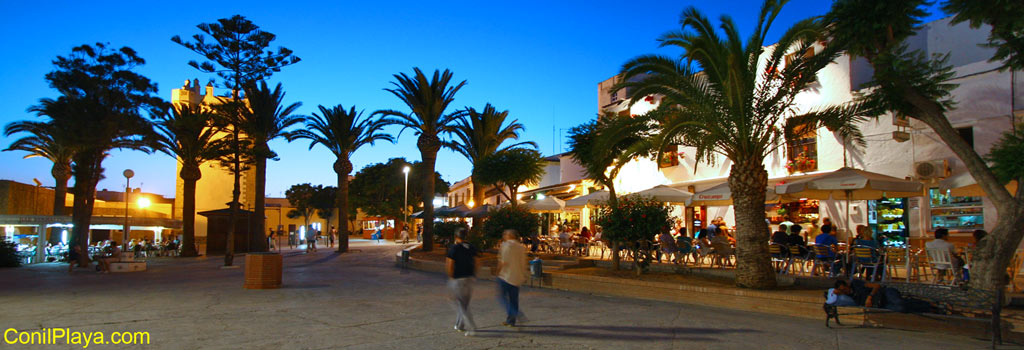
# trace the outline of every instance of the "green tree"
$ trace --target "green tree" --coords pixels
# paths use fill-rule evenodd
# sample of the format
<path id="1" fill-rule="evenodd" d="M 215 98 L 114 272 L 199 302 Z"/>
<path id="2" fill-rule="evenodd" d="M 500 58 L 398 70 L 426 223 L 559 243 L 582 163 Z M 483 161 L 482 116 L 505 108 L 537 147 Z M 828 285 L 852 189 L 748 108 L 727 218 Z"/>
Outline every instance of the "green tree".
<path id="1" fill-rule="evenodd" d="M 158 119 L 155 123 L 157 150 L 177 159 L 181 166 L 179 175 L 183 183 L 183 211 L 182 215 L 183 231 L 181 256 L 190 257 L 198 255 L 195 244 L 196 184 L 202 178 L 201 165 L 218 158 L 225 152 L 224 144 L 216 141 L 216 129 L 211 127 L 216 116 L 211 112 L 200 108 L 194 110 L 186 105 L 178 105 L 169 108 L 167 114 Z"/>
<path id="2" fill-rule="evenodd" d="M 596 223 L 602 227 L 603 231 L 602 238 L 612 242 L 617 246 L 625 246 L 633 256 L 634 266 L 638 275 L 650 264 L 650 244 L 661 231 L 672 226 L 670 208 L 663 203 L 647 198 L 642 198 L 635 195 L 630 195 L 610 204 L 601 207 L 599 217 Z M 615 268 L 618 268 L 618 262 L 616 258 Z"/>
<path id="3" fill-rule="evenodd" d="M 286 138 L 289 134 L 288 129 L 303 121 L 303 117 L 292 114 L 301 106 L 300 102 L 289 104 L 284 103 L 285 94 L 280 83 L 271 90 L 265 81 L 246 85 L 245 90 L 249 108 L 243 109 L 241 125 L 242 131 L 252 142 L 253 159 L 255 167 L 255 190 L 254 215 L 251 219 L 254 232 L 250 236 L 250 243 L 254 251 L 264 251 L 268 249 L 265 235 L 266 229 L 265 211 L 266 171 L 268 159 L 278 159 L 277 154 L 269 147 L 269 142 L 278 138 Z"/>
<path id="4" fill-rule="evenodd" d="M 17 121 L 9 124 L 5 127 L 4 134 L 9 137 L 18 134 L 28 134 L 16 140 L 4 151 L 21 151 L 30 152 L 23 158 L 42 157 L 52 162 L 51 175 L 55 181 L 54 201 L 52 211 L 54 216 L 65 216 L 65 203 L 69 180 L 71 176 L 71 162 L 75 152 L 70 139 L 71 135 L 64 135 L 69 131 L 59 128 L 51 122 L 25 121 Z M 57 113 L 73 113 L 65 109 L 62 103 L 58 103 L 29 109 L 41 116 L 47 116 Z M 51 235 L 50 241 L 53 242 L 55 235 Z"/>
<path id="5" fill-rule="evenodd" d="M 333 169 L 337 177 L 337 195 L 335 199 L 335 207 L 339 208 L 339 213 L 349 213 L 349 177 L 353 169 L 350 157 L 361 147 L 373 144 L 377 141 L 383 141 L 394 142 L 394 138 L 382 129 L 387 125 L 383 120 L 371 118 L 363 118 L 361 111 L 357 113 L 354 105 L 347 111 L 341 104 L 329 109 L 321 105 L 319 109 L 320 113 L 313 113 L 312 117 L 304 118 L 306 129 L 293 131 L 289 139 L 310 139 L 310 149 L 319 144 L 325 147 L 334 154 L 336 158 L 333 164 Z M 338 227 L 339 240 L 338 252 L 346 252 L 348 248 L 348 224 L 340 222 L 345 218 L 340 215 Z"/>
<path id="6" fill-rule="evenodd" d="M 150 142 L 144 138 L 153 134 L 152 126 L 145 116 L 144 110 L 152 110 L 163 105 L 163 101 L 153 95 L 157 90 L 157 86 L 144 76 L 133 70 L 146 62 L 135 51 L 127 47 L 116 49 L 108 48 L 107 44 L 99 43 L 92 45 L 75 46 L 69 56 L 58 56 L 53 62 L 57 69 L 45 75 L 48 84 L 62 94 L 56 99 L 42 99 L 34 110 L 53 110 L 59 108 L 67 108 L 68 113 L 51 113 L 47 115 L 53 126 L 69 137 L 69 141 L 75 151 L 72 160 L 72 174 L 75 179 L 71 242 L 87 252 L 88 235 L 95 198 L 96 184 L 104 175 L 102 163 L 112 149 L 128 149 L 150 151 Z M 87 254 L 81 254 L 80 262 L 85 265 L 89 262 Z"/>
<path id="7" fill-rule="evenodd" d="M 269 77 L 282 68 L 299 62 L 300 58 L 293 55 L 291 50 L 279 46 L 276 51 L 269 50 L 271 42 L 276 39 L 276 35 L 262 29 L 241 15 L 235 15 L 229 18 L 220 19 L 213 23 L 202 23 L 196 26 L 202 32 L 193 36 L 191 41 L 186 41 L 177 35 L 171 38 L 172 41 L 204 57 L 206 62 L 190 61 L 189 65 L 202 72 L 216 74 L 226 88 L 232 89 L 231 102 L 218 108 L 229 135 L 234 155 L 226 159 L 230 164 L 229 168 L 234 177 L 229 228 L 226 237 L 227 241 L 225 257 L 225 267 L 233 264 L 233 241 L 241 191 L 240 187 L 243 168 L 243 152 L 247 152 L 246 143 L 241 141 L 242 115 L 245 111 L 244 103 L 240 103 L 240 91 L 246 86 Z M 265 193 L 257 192 L 257 197 L 264 197 Z M 262 206 L 256 210 L 265 210 Z M 261 247 L 265 243 L 260 243 L 257 247 Z"/>
<path id="8" fill-rule="evenodd" d="M 540 220 L 538 215 L 530 212 L 525 208 L 517 206 L 505 206 L 488 213 L 487 218 L 483 223 L 482 228 L 482 244 L 478 246 L 481 249 L 487 249 L 492 248 L 501 240 L 504 229 L 515 229 L 522 237 L 528 237 L 537 232 L 540 226 Z"/>
<path id="9" fill-rule="evenodd" d="M 394 74 L 393 88 L 385 89 L 400 99 L 411 111 L 405 112 L 394 110 L 380 110 L 373 113 L 383 115 L 387 123 L 402 126 L 402 130 L 411 129 L 418 135 L 417 146 L 420 151 L 422 161 L 428 174 L 434 172 L 437 154 L 443 143 L 439 136 L 452 132 L 455 121 L 466 112 L 460 110 L 449 114 L 445 112 L 454 100 L 454 95 L 465 85 L 466 81 L 450 85 L 453 74 L 447 68 L 443 73 L 437 70 L 429 80 L 419 68 L 414 68 L 414 76 L 411 77 L 404 73 Z M 435 181 L 424 181 L 421 194 L 424 205 L 422 217 L 425 223 L 433 222 L 434 217 L 432 200 L 435 193 Z M 429 251 L 433 249 L 432 225 L 424 224 L 422 251 Z"/>
<path id="10" fill-rule="evenodd" d="M 473 179 L 485 186 L 494 185 L 514 206 L 518 205 L 517 195 L 520 186 L 537 184 L 543 177 L 545 172 L 544 167 L 544 160 L 538 151 L 530 149 L 518 148 L 514 148 L 495 153 L 481 160 L 479 164 L 474 168 Z"/>
<path id="11" fill-rule="evenodd" d="M 695 147 L 697 161 L 714 162 L 718 154 L 732 161 L 728 181 L 734 196 L 737 226 L 737 286 L 753 288 L 772 288 L 776 286 L 775 273 L 770 264 L 764 206 L 768 175 L 764 165 L 765 159 L 783 145 L 785 130 L 800 125 L 815 128 L 827 126 L 849 140 L 861 140 L 855 124 L 863 119 L 858 105 L 831 105 L 796 116 L 795 97 L 817 83 L 816 73 L 838 58 L 840 48 L 830 42 L 815 45 L 823 38 L 824 24 L 814 19 L 801 20 L 785 31 L 777 44 L 770 46 L 765 43 L 767 33 L 786 1 L 782 0 L 766 0 L 762 6 L 754 33 L 743 42 L 733 21 L 728 15 L 721 18 L 721 36 L 698 8 L 686 8 L 681 15 L 682 30 L 669 32 L 660 37 L 661 46 L 679 47 L 684 51 L 679 59 L 657 55 L 644 55 L 630 60 L 623 66 L 621 80 L 615 89 L 626 89 L 632 104 L 650 95 L 662 95 L 659 107 L 639 122 L 654 126 L 645 146 L 656 152 L 669 145 L 680 144 Z"/>
<path id="12" fill-rule="evenodd" d="M 876 109 L 919 120 L 933 130 L 937 135 L 964 164 L 968 171 L 995 206 L 998 218 L 994 229 L 978 243 L 971 261 L 971 284 L 979 288 L 993 290 L 1002 287 L 1006 270 L 1024 234 L 1024 190 L 1019 189 L 1015 195 L 1010 193 L 982 157 L 965 141 L 951 124 L 946 115 L 955 105 L 949 94 L 956 85 L 949 81 L 955 75 L 946 62 L 948 56 L 928 57 L 921 50 L 911 50 L 904 41 L 919 30 L 929 2 L 922 0 L 913 0 L 894 2 L 875 0 L 837 0 L 824 18 L 831 30 L 832 40 L 847 50 L 850 55 L 866 59 L 873 69 L 872 89 L 860 96 L 860 100 Z M 984 23 L 993 25 L 989 44 L 998 46 L 993 60 L 1004 60 L 1004 69 L 1023 69 L 1021 57 L 1021 17 L 1024 13 L 1024 6 L 1018 2 L 986 1 L 975 2 L 949 1 L 945 3 L 946 10 L 959 11 L 953 21 L 969 21 L 973 25 Z M 1000 5 L 990 9 L 982 7 L 989 5 Z"/>
<path id="13" fill-rule="evenodd" d="M 325 186 L 315 193 L 310 204 L 316 211 L 316 216 L 326 221 L 324 229 L 328 229 L 330 225 L 331 220 L 334 215 L 334 209 L 338 209 L 335 204 L 337 196 L 338 188 L 333 186 Z M 326 232 L 330 235 L 330 230 Z"/>
<path id="14" fill-rule="evenodd" d="M 405 199 L 405 175 L 401 170 L 408 165 L 411 169 L 408 178 L 408 189 L 414 189 L 420 187 L 429 179 L 426 175 L 426 166 L 419 162 L 410 164 L 403 158 L 392 158 L 386 163 L 379 163 L 368 165 L 355 174 L 349 185 L 349 199 L 353 207 L 361 210 L 367 215 L 394 218 L 403 218 L 403 203 Z M 436 185 L 437 194 L 447 193 L 449 184 L 442 179 L 439 173 L 434 172 L 433 181 Z M 410 213 L 423 209 L 422 197 L 410 196 L 408 201 Z"/>
<path id="15" fill-rule="evenodd" d="M 293 185 L 285 192 L 285 196 L 289 203 L 294 208 L 285 214 L 289 218 L 303 218 L 304 226 L 308 231 L 310 218 L 316 213 L 317 209 L 316 204 L 317 194 L 323 191 L 323 185 L 313 185 L 309 183 Z"/>
<path id="16" fill-rule="evenodd" d="M 516 120 L 512 120 L 506 125 L 505 121 L 508 117 L 509 110 L 499 112 L 495 107 L 488 103 L 481 112 L 471 108 L 465 109 L 465 114 L 456 120 L 452 133 L 455 139 L 451 142 L 446 142 L 445 146 L 460 154 L 470 161 L 474 170 L 484 158 L 505 150 L 527 146 L 537 147 L 536 143 L 528 141 L 514 143 L 501 147 L 504 142 L 511 140 L 518 140 L 525 127 Z M 483 205 L 485 190 L 483 184 L 475 180 L 472 182 L 473 200 L 476 205 Z"/>

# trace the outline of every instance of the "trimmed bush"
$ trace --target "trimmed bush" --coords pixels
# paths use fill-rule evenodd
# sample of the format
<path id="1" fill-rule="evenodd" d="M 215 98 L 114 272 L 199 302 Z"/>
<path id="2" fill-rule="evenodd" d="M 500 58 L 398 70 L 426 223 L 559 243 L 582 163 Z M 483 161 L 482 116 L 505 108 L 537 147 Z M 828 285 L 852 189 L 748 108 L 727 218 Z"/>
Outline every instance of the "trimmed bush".
<path id="1" fill-rule="evenodd" d="M 480 249 L 489 249 L 494 247 L 501 240 L 502 232 L 506 229 L 514 229 L 519 232 L 520 236 L 524 236 L 528 237 L 536 233 L 540 225 L 538 216 L 519 206 L 506 206 L 490 212 L 482 226 L 482 234 L 479 239 Z"/>
<path id="2" fill-rule="evenodd" d="M 468 229 L 468 227 L 465 223 L 459 222 L 435 222 L 433 232 L 435 242 L 447 249 L 454 241 L 454 233 L 457 228 L 464 228 Z"/>
<path id="3" fill-rule="evenodd" d="M 615 205 L 602 207 L 600 211 L 601 215 L 595 222 L 603 228 L 602 238 L 614 243 L 632 252 L 638 273 L 647 267 L 651 260 L 649 249 L 650 245 L 663 228 L 671 227 L 670 208 L 663 203 L 647 198 L 636 196 L 626 196 L 618 198 Z"/>

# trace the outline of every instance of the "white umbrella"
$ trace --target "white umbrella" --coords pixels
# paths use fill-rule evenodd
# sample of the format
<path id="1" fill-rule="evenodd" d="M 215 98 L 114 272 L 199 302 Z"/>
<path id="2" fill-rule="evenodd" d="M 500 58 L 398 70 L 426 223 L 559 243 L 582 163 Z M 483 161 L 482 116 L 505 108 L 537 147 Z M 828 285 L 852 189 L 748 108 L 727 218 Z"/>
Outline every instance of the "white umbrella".
<path id="1" fill-rule="evenodd" d="M 693 193 L 681 190 L 664 185 L 659 185 L 648 189 L 634 193 L 634 195 L 638 195 L 642 197 L 648 197 L 661 202 L 684 204 L 693 197 Z"/>
<path id="2" fill-rule="evenodd" d="M 978 197 L 986 195 L 980 185 L 978 185 L 975 179 L 967 171 L 954 176 L 949 177 L 939 182 L 940 190 L 944 191 L 948 190 L 950 195 L 963 197 L 964 196 Z M 1012 181 L 1004 186 L 1011 194 L 1016 192 L 1018 185 L 1016 181 Z"/>
<path id="3" fill-rule="evenodd" d="M 885 198 L 914 197 L 923 196 L 922 190 L 923 186 L 920 182 L 907 180 L 851 168 L 844 167 L 835 171 L 777 186 L 775 189 L 777 194 L 816 199 L 846 199 L 846 220 L 845 225 L 849 231 L 850 219 L 849 200 L 875 200 Z M 907 269 L 908 277 L 910 272 L 909 259 L 909 238 L 908 236 L 907 259 Z"/>
<path id="4" fill-rule="evenodd" d="M 607 202 L 609 195 L 609 191 L 597 191 L 581 196 L 571 199 L 565 202 L 565 206 L 573 208 L 579 208 L 598 205 Z"/>
<path id="5" fill-rule="evenodd" d="M 685 204 L 688 206 L 725 206 L 732 205 L 733 200 L 731 190 L 728 181 L 705 190 L 694 193 L 691 199 Z M 773 203 L 782 201 L 784 196 L 776 194 L 774 188 L 770 187 L 766 189 L 766 203 Z"/>
<path id="6" fill-rule="evenodd" d="M 547 196 L 542 199 L 536 200 L 523 204 L 529 211 L 536 212 L 559 212 L 563 210 L 565 206 L 565 202 L 557 198 L 551 196 Z"/>

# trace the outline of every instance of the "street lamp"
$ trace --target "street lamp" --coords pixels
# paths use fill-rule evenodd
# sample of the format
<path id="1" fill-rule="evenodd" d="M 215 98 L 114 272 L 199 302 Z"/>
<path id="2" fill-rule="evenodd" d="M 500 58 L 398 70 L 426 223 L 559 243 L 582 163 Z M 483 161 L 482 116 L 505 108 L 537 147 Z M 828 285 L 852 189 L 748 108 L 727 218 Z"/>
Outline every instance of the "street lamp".
<path id="1" fill-rule="evenodd" d="M 408 193 L 408 178 L 410 170 L 411 170 L 409 166 L 404 166 L 402 170 L 404 174 L 405 179 L 405 183 L 403 211 L 403 230 L 405 229 L 404 225 L 408 224 L 408 199 L 407 201 Z"/>
<path id="2" fill-rule="evenodd" d="M 123 173 L 123 175 L 126 179 L 126 185 L 124 194 L 125 208 L 125 218 L 123 231 L 123 235 L 122 246 L 127 247 L 128 240 L 130 228 L 129 223 L 129 209 L 130 183 L 130 179 L 134 176 L 134 172 L 130 169 L 126 169 Z"/>

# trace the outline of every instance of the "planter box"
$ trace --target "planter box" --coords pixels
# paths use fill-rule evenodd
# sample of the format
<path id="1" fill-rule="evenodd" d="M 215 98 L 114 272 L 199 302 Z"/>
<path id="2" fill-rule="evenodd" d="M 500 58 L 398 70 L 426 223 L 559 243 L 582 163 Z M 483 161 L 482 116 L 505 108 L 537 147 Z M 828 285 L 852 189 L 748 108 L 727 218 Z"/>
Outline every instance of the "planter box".
<path id="1" fill-rule="evenodd" d="M 249 289 L 273 289 L 280 288 L 282 281 L 282 256 L 277 253 L 247 253 L 245 263 L 245 279 L 244 288 Z"/>

